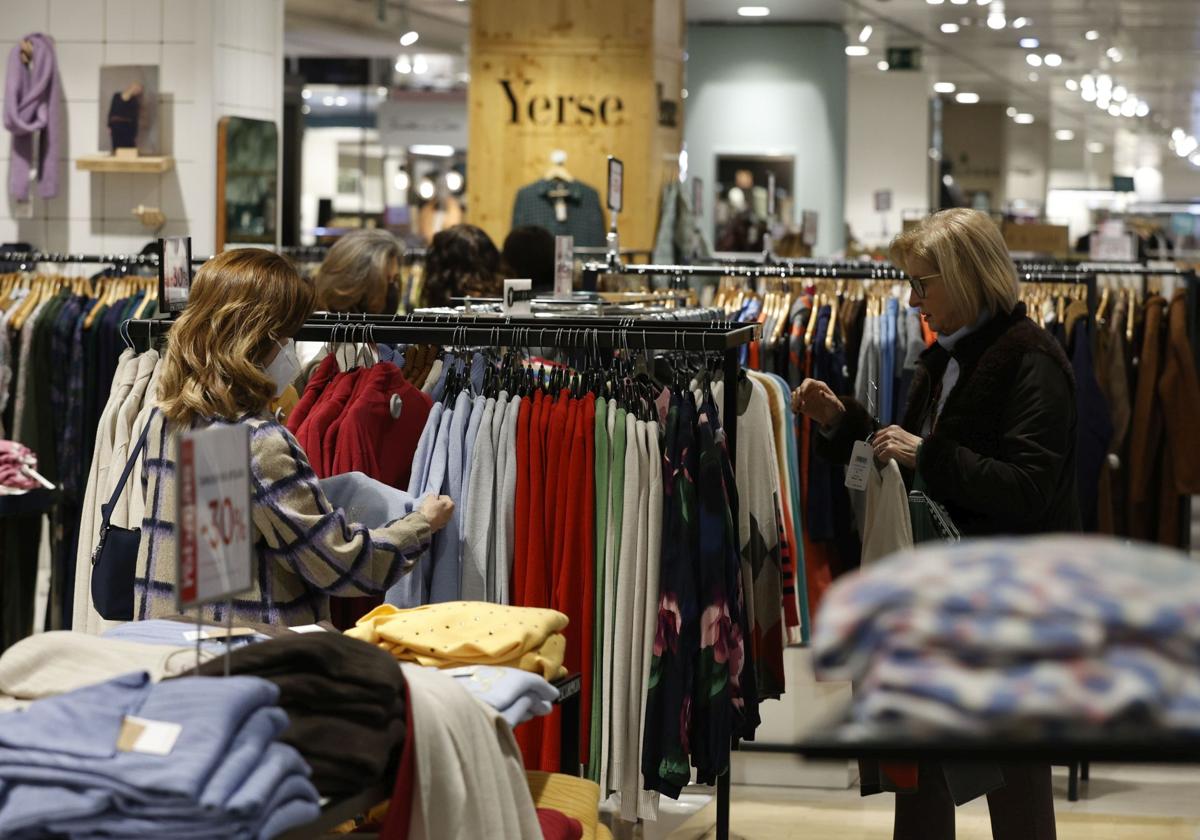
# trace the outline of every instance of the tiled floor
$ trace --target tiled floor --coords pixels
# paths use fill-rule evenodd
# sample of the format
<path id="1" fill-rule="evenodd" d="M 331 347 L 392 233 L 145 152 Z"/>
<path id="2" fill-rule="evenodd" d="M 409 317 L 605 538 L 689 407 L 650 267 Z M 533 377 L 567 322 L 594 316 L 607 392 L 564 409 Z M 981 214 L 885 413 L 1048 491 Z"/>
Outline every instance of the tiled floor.
<path id="1" fill-rule="evenodd" d="M 1081 784 L 1081 801 L 1072 804 L 1066 801 L 1067 776 L 1065 768 L 1054 768 L 1058 840 L 1197 840 L 1200 836 L 1200 770 L 1187 767 L 1093 765 L 1090 782 Z M 836 791 L 758 787 L 734 787 L 732 801 L 731 835 L 742 840 L 766 840 L 770 838 L 809 840 L 891 840 L 892 796 L 887 794 L 861 798 L 856 790 Z M 957 840 L 990 840 L 991 836 L 985 799 L 959 808 Z M 716 806 L 711 805 L 670 836 L 670 840 L 712 840 Z"/>

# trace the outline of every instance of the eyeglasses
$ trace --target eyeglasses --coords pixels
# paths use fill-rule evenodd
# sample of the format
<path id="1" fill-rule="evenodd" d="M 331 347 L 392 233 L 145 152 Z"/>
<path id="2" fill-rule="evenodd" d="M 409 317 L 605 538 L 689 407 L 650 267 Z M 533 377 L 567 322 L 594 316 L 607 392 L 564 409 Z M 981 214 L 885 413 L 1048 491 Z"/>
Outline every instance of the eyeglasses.
<path id="1" fill-rule="evenodd" d="M 926 288 L 925 281 L 940 276 L 940 271 L 926 275 L 920 276 L 910 276 L 908 279 L 910 286 L 917 296 L 923 298 L 926 296 Z"/>

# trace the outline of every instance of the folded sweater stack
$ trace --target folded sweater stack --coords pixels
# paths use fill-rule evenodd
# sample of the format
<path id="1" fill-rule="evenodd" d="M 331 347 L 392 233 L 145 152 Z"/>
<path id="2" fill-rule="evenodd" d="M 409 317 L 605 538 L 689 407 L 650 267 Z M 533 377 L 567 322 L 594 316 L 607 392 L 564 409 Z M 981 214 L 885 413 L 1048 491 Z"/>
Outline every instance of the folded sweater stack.
<path id="1" fill-rule="evenodd" d="M 323 797 L 356 793 L 383 777 L 405 738 L 406 685 L 396 661 L 379 649 L 338 633 L 310 633 L 284 636 L 233 651 L 230 655 L 230 673 L 260 677 L 274 684 L 279 690 L 279 705 L 287 714 L 290 723 L 279 739 L 297 749 L 312 768 L 314 785 Z M 209 677 L 224 674 L 224 658 L 217 658 L 200 667 L 196 673 Z"/>
<path id="2" fill-rule="evenodd" d="M 554 610 L 459 601 L 431 604 L 404 610 L 385 604 L 369 612 L 346 634 L 384 649 L 396 659 L 441 668 L 469 665 L 488 665 L 514 668 L 539 674 L 548 680 L 560 679 L 568 673 L 562 665 L 566 646 L 562 631 L 568 623 L 567 616 Z"/>
<path id="3" fill-rule="evenodd" d="M 276 741 L 287 724 L 287 715 L 275 705 L 279 690 L 266 681 L 245 677 L 223 679 L 183 678 L 153 684 L 145 673 L 136 673 L 31 704 L 26 710 L 0 715 L 0 837 L 25 838 L 65 835 L 73 837 L 269 838 L 319 816 L 318 796 L 303 759 L 294 749 Z"/>
<path id="4" fill-rule="evenodd" d="M 548 715 L 553 709 L 553 702 L 558 699 L 559 691 L 539 675 L 513 668 L 501 668 L 490 666 L 467 666 L 443 671 L 477 699 L 497 711 L 513 728 L 534 717 Z"/>
<path id="5" fill-rule="evenodd" d="M 814 641 L 820 676 L 856 681 L 854 719 L 861 724 L 902 728 L 908 734 L 925 732 L 963 735 L 1084 736 L 1102 733 L 1200 733 L 1200 567 L 1180 552 L 1143 544 L 1125 544 L 1101 538 L 1059 536 L 1021 539 L 980 540 L 903 552 L 869 570 L 839 580 L 823 601 Z"/>

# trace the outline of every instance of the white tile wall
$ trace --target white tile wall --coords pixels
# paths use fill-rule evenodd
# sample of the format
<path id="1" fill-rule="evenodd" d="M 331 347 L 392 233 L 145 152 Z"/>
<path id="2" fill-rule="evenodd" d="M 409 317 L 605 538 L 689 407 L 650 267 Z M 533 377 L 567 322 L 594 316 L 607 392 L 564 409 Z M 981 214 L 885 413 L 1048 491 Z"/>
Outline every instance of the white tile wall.
<path id="1" fill-rule="evenodd" d="M 281 121 L 283 0 L 0 0 L 0 51 L 28 32 L 45 32 L 55 39 L 64 98 L 66 139 L 60 173 L 60 195 L 48 201 L 35 197 L 31 206 L 14 207 L 6 192 L 10 152 L 10 134 L 0 131 L 0 241 L 25 240 L 48 250 L 85 252 L 138 250 L 155 235 L 192 235 L 195 253 L 211 253 L 214 242 L 217 120 L 226 114 Z M 99 91 L 99 69 L 106 64 L 157 64 L 160 68 L 160 126 L 163 148 L 177 159 L 174 171 L 159 175 L 96 174 L 75 169 L 75 159 L 98 151 L 101 114 L 106 108 Z M 138 203 L 161 207 L 169 221 L 162 232 L 147 230 L 130 213 Z"/>

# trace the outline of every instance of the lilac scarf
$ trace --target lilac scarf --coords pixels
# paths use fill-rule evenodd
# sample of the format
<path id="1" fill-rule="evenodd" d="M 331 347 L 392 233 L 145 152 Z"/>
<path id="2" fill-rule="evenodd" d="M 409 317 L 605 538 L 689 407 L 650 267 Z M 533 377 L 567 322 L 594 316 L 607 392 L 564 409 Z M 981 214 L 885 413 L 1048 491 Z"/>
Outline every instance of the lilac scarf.
<path id="1" fill-rule="evenodd" d="M 27 201 L 34 148 L 34 132 L 42 132 L 39 154 L 39 195 L 46 200 L 58 194 L 60 148 L 62 143 L 60 114 L 62 94 L 53 43 L 50 37 L 38 32 L 25 36 L 33 45 L 32 61 L 28 66 L 22 62 L 20 42 L 12 49 L 8 62 L 4 108 L 4 125 L 12 134 L 9 185 L 11 195 L 19 201 Z"/>

